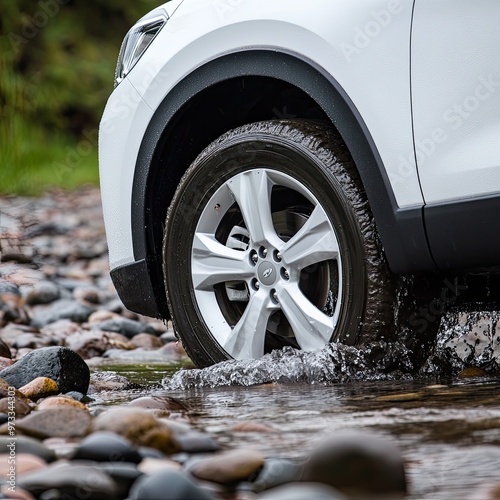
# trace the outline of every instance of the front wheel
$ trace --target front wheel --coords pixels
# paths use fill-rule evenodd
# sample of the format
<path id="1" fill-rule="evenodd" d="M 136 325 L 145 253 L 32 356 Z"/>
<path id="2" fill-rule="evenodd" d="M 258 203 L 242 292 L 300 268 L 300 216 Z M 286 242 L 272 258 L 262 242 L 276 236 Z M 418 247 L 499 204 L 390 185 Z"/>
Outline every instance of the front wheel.
<path id="1" fill-rule="evenodd" d="M 167 297 L 175 328 L 191 358 L 197 365 L 204 366 L 230 358 L 245 359 L 259 357 L 273 349 L 288 345 L 306 350 L 317 350 L 334 340 L 353 345 L 390 336 L 393 292 L 369 207 L 349 154 L 339 137 L 323 122 L 293 121 L 270 121 L 247 125 L 229 132 L 208 146 L 191 165 L 178 186 L 167 215 L 164 244 L 164 268 Z"/>

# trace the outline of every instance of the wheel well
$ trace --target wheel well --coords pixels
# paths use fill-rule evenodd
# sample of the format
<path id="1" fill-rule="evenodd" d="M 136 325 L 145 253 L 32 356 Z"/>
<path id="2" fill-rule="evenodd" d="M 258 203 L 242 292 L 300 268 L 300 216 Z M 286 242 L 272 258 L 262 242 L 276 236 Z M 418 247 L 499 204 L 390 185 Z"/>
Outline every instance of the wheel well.
<path id="1" fill-rule="evenodd" d="M 163 227 L 168 207 L 176 189 L 185 171 L 203 149 L 222 134 L 241 125 L 264 120 L 293 118 L 328 119 L 320 107 L 302 90 L 286 82 L 274 78 L 258 76 L 246 76 L 230 79 L 212 86 L 199 93 L 181 108 L 167 126 L 155 152 L 151 165 L 146 206 L 146 220 L 149 230 L 147 236 L 148 253 L 160 254 L 162 250 Z"/>
<path id="2" fill-rule="evenodd" d="M 165 218 L 170 202 L 185 171 L 203 149 L 218 137 L 229 130 L 245 124 L 264 120 L 300 118 L 329 120 L 327 116 L 314 100 L 300 89 L 284 81 L 269 77 L 257 76 L 246 76 L 230 79 L 212 86 L 199 93 L 181 108 L 169 123 L 158 144 L 151 163 L 146 196 L 146 243 L 149 255 L 161 256 Z M 164 284 L 160 273 L 152 272 L 152 280 L 160 280 L 154 288 L 159 291 Z"/>

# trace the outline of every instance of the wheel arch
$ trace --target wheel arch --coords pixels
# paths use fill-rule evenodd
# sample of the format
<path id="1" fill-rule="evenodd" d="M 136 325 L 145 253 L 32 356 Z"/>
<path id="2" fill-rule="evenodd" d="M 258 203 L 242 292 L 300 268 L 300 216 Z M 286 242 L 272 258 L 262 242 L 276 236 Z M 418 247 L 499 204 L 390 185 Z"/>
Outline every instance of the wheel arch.
<path id="1" fill-rule="evenodd" d="M 339 132 L 352 155 L 366 192 L 390 268 L 397 273 L 433 269 L 434 265 L 428 249 L 422 216 L 422 207 L 402 210 L 398 208 L 387 174 L 375 144 L 359 112 L 339 83 L 329 74 L 312 62 L 294 54 L 263 50 L 247 50 L 220 57 L 196 69 L 173 88 L 154 113 L 143 139 L 136 163 L 132 195 L 132 234 L 135 260 L 145 262 L 157 304 L 158 316 L 168 317 L 161 266 L 162 260 L 161 245 L 166 212 L 177 185 L 184 172 L 197 155 L 213 140 L 226 131 L 248 122 L 286 117 L 327 119 Z"/>

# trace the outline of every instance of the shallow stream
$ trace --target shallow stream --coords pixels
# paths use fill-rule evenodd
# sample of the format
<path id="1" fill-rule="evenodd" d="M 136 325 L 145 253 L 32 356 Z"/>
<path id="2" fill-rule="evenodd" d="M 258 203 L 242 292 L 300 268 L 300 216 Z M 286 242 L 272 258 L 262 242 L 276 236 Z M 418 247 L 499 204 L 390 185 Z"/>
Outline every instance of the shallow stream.
<path id="1" fill-rule="evenodd" d="M 179 388 L 180 380 L 190 380 L 201 371 L 182 370 L 180 374 L 174 375 L 176 368 L 157 365 L 150 365 L 138 367 L 122 365 L 108 368 L 137 382 L 146 384 L 146 388 L 136 391 L 99 393 L 93 406 L 98 407 L 111 404 L 122 404 L 141 395 L 166 394 L 179 398 L 191 408 L 190 414 L 194 427 L 209 434 L 224 447 L 254 447 L 262 451 L 269 457 L 286 457 L 303 460 L 310 450 L 326 436 L 341 430 L 364 429 L 397 443 L 404 456 L 410 487 L 410 499 L 459 499 L 468 500 L 486 497 L 476 496 L 484 485 L 500 481 L 500 378 L 488 378 L 436 380 L 375 380 L 327 384 L 295 383 L 291 384 L 269 383 L 248 387 L 232 386 Z M 275 428 L 275 433 L 240 433 L 232 431 L 232 426 L 243 421 L 255 421 Z"/>

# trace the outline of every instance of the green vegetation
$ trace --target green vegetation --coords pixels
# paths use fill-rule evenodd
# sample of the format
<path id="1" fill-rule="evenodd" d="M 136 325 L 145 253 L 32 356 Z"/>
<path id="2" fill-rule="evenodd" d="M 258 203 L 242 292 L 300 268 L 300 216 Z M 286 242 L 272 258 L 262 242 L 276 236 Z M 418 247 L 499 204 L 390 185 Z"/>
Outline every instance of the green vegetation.
<path id="1" fill-rule="evenodd" d="M 123 37 L 135 21 L 163 1 L 145 0 L 126 1 L 110 0 L 89 0 L 82 2 L 67 0 L 17 0 L 3 3 L 0 22 L 0 193 L 37 195 L 50 185 L 71 188 L 83 183 L 98 181 L 97 157 L 97 127 L 107 98 L 113 87 L 113 78 L 117 55 Z"/>

